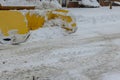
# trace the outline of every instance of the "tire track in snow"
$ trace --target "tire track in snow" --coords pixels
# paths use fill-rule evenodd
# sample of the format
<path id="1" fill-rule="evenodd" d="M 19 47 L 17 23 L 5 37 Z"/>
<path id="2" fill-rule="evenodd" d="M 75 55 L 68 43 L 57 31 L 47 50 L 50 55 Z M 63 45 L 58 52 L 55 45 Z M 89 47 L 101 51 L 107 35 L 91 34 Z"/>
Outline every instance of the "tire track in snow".
<path id="1" fill-rule="evenodd" d="M 39 52 L 40 53 L 44 52 L 44 54 L 46 50 L 48 51 L 58 49 L 72 47 L 76 46 L 75 47 L 82 45 L 88 44 L 101 41 L 106 41 L 107 43 L 107 41 L 112 39 L 116 39 L 120 38 L 120 33 L 115 33 L 117 34 L 102 35 L 101 37 L 101 35 L 96 37 L 81 39 L 76 39 L 78 40 L 72 39 L 70 39 L 70 37 L 67 38 L 68 40 L 63 39 L 62 41 L 58 41 L 50 43 L 52 41 L 48 42 L 50 41 L 46 42 L 42 42 L 42 45 L 41 42 L 36 42 L 28 44 L 17 46 L 11 48 L 5 51 L 3 49 L 0 53 L 0 59 L 3 59 L 1 58 L 5 59 L 5 56 L 7 59 L 6 54 L 8 54 L 10 58 L 11 54 L 13 59 L 14 55 L 16 58 L 16 54 L 18 56 L 28 55 Z M 78 43 L 79 40 L 79 45 Z M 66 41 L 68 42 L 65 42 Z M 10 53 L 7 53 L 8 52 Z M 27 54 L 24 54 L 25 53 Z"/>
<path id="2" fill-rule="evenodd" d="M 116 33 L 114 34 L 100 34 L 97 36 L 88 38 L 80 39 L 78 38 L 80 37 L 73 37 L 75 38 L 71 37 L 73 38 L 69 37 L 66 37 L 62 39 L 55 41 L 57 40 L 52 40 L 44 41 L 40 42 L 42 41 L 38 41 L 30 43 L 18 45 L 13 46 L 9 47 L 7 47 L 9 48 L 5 50 L 1 50 L 0 53 L 6 52 L 10 51 L 9 52 L 17 54 L 16 53 L 28 52 L 27 51 L 29 52 L 33 50 L 34 49 L 35 51 L 35 49 L 37 50 L 40 49 L 38 50 L 43 49 L 47 48 L 45 49 L 54 48 L 61 48 L 73 46 L 75 45 L 76 46 L 88 44 L 96 42 L 105 41 L 107 42 L 109 40 L 119 39 L 120 37 L 120 33 Z"/>

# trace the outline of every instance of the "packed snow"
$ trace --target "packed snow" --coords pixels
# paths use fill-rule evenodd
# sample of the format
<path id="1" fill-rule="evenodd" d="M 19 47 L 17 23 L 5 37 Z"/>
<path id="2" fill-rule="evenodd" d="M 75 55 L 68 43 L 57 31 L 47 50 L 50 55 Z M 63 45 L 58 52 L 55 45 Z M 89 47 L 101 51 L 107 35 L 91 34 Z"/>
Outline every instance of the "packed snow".
<path id="1" fill-rule="evenodd" d="M 119 55 L 120 49 L 120 7 L 115 7 L 111 10 L 107 7 L 102 7 L 100 8 L 69 8 L 70 11 L 75 15 L 78 28 L 77 32 L 73 34 L 68 35 L 63 33 L 63 32 L 60 28 L 52 27 L 53 28 L 47 27 L 31 32 L 31 36 L 29 40 L 25 43 L 23 43 L 19 45 L 8 45 L 0 46 L 0 48 L 5 47 L 7 48 L 4 50 L 0 50 L 0 80 L 120 80 L 120 61 L 120 53 Z"/>
<path id="2" fill-rule="evenodd" d="M 110 73 L 105 73 L 100 76 L 100 79 L 103 80 L 120 80 L 120 72 L 108 72 Z"/>

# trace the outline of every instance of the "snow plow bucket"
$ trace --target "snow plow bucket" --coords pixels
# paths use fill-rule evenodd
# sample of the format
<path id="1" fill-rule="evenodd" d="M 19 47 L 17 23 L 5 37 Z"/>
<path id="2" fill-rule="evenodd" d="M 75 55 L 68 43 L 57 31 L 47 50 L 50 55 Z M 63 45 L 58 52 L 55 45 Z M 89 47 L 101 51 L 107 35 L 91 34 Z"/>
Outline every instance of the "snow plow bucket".
<path id="1" fill-rule="evenodd" d="M 27 26 L 27 22 L 24 16 L 21 12 L 16 11 L 2 10 L 0 12 L 0 43 L 4 43 L 2 44 L 6 43 L 11 44 L 15 44 L 20 43 L 25 41 L 27 36 L 28 36 L 29 32 L 29 28 Z"/>
<path id="2" fill-rule="evenodd" d="M 0 10 L 0 43 L 3 44 L 18 44 L 26 41 L 28 38 L 30 34 L 29 33 L 30 31 L 40 29 L 38 28 L 49 27 L 49 26 L 52 27 L 57 26 L 62 28 L 65 32 L 69 33 L 73 33 L 77 30 L 75 18 L 70 14 L 68 10 L 58 9 L 56 10 L 46 10 L 40 11 L 39 9 L 37 12 L 33 11 L 35 10 L 29 11 L 24 14 L 22 12 L 18 11 L 2 10 Z"/>

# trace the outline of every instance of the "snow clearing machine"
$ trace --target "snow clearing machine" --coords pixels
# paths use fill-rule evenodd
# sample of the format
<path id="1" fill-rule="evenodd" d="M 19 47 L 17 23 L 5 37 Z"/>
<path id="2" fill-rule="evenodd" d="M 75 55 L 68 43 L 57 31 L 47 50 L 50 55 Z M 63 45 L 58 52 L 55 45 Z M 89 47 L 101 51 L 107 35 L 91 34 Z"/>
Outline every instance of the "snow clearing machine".
<path id="1" fill-rule="evenodd" d="M 39 28 L 48 27 L 46 26 L 48 23 L 52 23 L 51 26 L 52 27 L 54 27 L 54 25 L 59 26 L 66 32 L 70 34 L 70 33 L 74 33 L 77 29 L 75 19 L 70 13 L 68 10 L 65 10 L 61 8 L 59 9 L 47 9 L 39 10 L 41 9 L 36 9 L 36 7 L 34 6 L 30 7 L 32 6 L 27 7 L 23 6 L 0 6 L 0 44 L 17 44 L 25 42 L 29 37 L 31 32 L 34 30 L 41 29 Z M 26 10 L 23 10 L 24 9 Z"/>

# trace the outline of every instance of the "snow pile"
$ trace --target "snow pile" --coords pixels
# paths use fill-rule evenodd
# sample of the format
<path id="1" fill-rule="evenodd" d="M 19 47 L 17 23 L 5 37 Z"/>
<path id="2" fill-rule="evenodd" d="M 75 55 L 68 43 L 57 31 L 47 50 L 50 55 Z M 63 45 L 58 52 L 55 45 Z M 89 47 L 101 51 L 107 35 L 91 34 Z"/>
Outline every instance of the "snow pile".
<path id="1" fill-rule="evenodd" d="M 82 0 L 81 3 L 83 5 L 87 7 L 99 7 L 100 6 L 99 3 L 95 0 Z"/>
<path id="2" fill-rule="evenodd" d="M 115 4 L 120 5 L 120 2 L 116 1 L 114 1 Z"/>
<path id="3" fill-rule="evenodd" d="M 41 1 L 41 3 L 43 5 L 38 5 L 37 8 L 48 9 L 53 8 L 57 8 L 57 9 L 61 8 L 61 5 L 57 2 L 59 1 L 54 0 L 56 1 L 46 1 L 45 0 Z"/>
<path id="4" fill-rule="evenodd" d="M 61 6 L 58 2 L 58 1 L 55 0 L 51 1 L 43 1 L 45 0 L 41 1 L 31 1 L 21 0 L 23 1 L 19 0 L 9 0 L 3 1 L 5 0 L 0 0 L 1 5 L 6 6 L 36 6 L 37 9 L 48 9 L 55 8 L 56 9 L 61 8 Z"/>
<path id="5" fill-rule="evenodd" d="M 27 42 L 39 41 L 42 40 L 53 39 L 60 38 L 64 37 L 63 30 L 62 28 L 55 26 L 53 27 L 48 27 L 36 30 L 32 31 L 31 30 L 31 35 L 28 41 Z"/>
<path id="6" fill-rule="evenodd" d="M 59 19 L 56 19 L 52 20 L 45 22 L 42 29 L 40 28 L 37 30 L 35 30 L 31 31 L 31 35 L 29 40 L 27 41 L 30 42 L 42 40 L 53 39 L 57 39 L 58 37 L 58 39 L 63 37 L 67 35 L 68 35 L 69 32 L 62 28 L 61 26 L 63 25 L 63 21 Z M 41 13 L 40 15 L 42 15 Z"/>
<path id="7" fill-rule="evenodd" d="M 7 1 L 1 0 L 2 7 L 3 6 L 34 6 L 34 4 L 32 3 L 30 3 L 24 0 L 23 1 L 19 0 L 5 0 Z"/>

